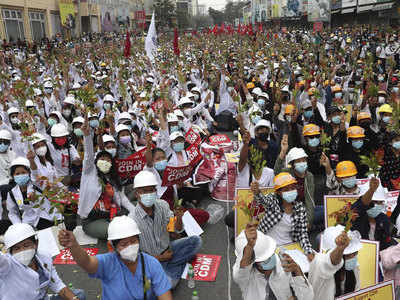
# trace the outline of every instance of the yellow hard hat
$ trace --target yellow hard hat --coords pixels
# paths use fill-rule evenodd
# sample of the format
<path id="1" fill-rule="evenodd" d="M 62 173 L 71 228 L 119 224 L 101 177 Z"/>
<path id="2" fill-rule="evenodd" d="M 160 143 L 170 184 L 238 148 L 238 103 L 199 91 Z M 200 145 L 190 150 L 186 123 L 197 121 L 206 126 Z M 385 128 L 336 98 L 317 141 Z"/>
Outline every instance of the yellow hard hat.
<path id="1" fill-rule="evenodd" d="M 318 135 L 320 134 L 320 130 L 319 126 L 318 126 L 314 124 L 308 124 L 303 127 L 303 136 L 309 136 Z"/>
<path id="2" fill-rule="evenodd" d="M 362 127 L 358 126 L 352 126 L 347 129 L 347 138 L 361 138 L 365 137 L 364 130 Z"/>
<path id="3" fill-rule="evenodd" d="M 378 110 L 378 113 L 392 113 L 393 111 L 392 107 L 388 104 L 384 104 L 380 106 Z"/>
<path id="4" fill-rule="evenodd" d="M 351 43 L 352 42 L 351 38 L 347 38 L 346 41 L 346 43 Z"/>
<path id="5" fill-rule="evenodd" d="M 351 161 L 342 161 L 338 163 L 336 167 L 336 176 L 341 178 L 344 177 L 348 177 L 353 176 L 357 174 L 357 170 L 355 164 Z"/>
<path id="6" fill-rule="evenodd" d="M 298 83 L 301 87 L 301 85 L 305 85 L 305 80 L 303 80 Z"/>
<path id="7" fill-rule="evenodd" d="M 371 119 L 371 114 L 367 112 L 359 112 L 357 115 L 357 121 L 359 121 L 365 119 Z"/>
<path id="8" fill-rule="evenodd" d="M 102 67 L 106 67 L 106 63 L 103 62 L 99 65 Z"/>
<path id="9" fill-rule="evenodd" d="M 316 92 L 316 88 L 315 87 L 311 87 L 308 91 L 308 95 L 311 96 L 312 95 Z"/>
<path id="10" fill-rule="evenodd" d="M 342 89 L 339 85 L 335 85 L 332 89 L 333 94 L 334 93 L 343 91 L 342 90 Z"/>
<path id="11" fill-rule="evenodd" d="M 285 111 L 284 114 L 290 114 L 294 111 L 295 107 L 294 105 L 290 104 L 289 104 L 285 107 Z"/>
<path id="12" fill-rule="evenodd" d="M 280 173 L 274 177 L 274 190 L 276 191 L 281 188 L 285 187 L 292 184 L 296 184 L 297 182 L 296 180 L 290 173 L 286 172 L 281 172 L 283 173 Z"/>
<path id="13" fill-rule="evenodd" d="M 249 82 L 250 83 L 247 83 L 246 87 L 248 88 L 246 89 L 251 89 L 255 87 L 255 86 L 253 82 Z"/>

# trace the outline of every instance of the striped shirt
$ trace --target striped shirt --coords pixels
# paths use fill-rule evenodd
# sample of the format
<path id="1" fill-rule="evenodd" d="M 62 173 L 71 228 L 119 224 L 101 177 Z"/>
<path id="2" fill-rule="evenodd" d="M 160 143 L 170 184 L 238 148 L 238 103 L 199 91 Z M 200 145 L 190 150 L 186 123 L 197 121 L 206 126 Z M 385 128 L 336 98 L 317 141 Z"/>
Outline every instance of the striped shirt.
<path id="1" fill-rule="evenodd" d="M 139 204 L 135 207 L 135 209 L 128 215 L 135 220 L 140 230 L 140 250 L 150 255 L 155 256 L 159 255 L 168 248 L 170 243 L 169 235 L 167 228 L 170 218 L 174 216 L 173 212 L 171 211 L 167 202 L 163 200 L 157 200 L 153 207 L 153 216 L 149 216 Z"/>

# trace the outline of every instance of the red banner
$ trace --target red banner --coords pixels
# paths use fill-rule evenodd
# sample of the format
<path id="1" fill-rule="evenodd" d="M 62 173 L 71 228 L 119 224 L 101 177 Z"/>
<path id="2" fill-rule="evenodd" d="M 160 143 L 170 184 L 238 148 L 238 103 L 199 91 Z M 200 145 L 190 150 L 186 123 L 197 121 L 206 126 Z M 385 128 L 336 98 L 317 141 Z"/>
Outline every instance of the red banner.
<path id="1" fill-rule="evenodd" d="M 192 175 L 193 167 L 190 163 L 189 165 L 180 167 L 175 167 L 167 166 L 163 173 L 162 186 L 169 186 L 182 183 L 186 180 Z"/>
<path id="2" fill-rule="evenodd" d="M 73 259 L 73 258 L 69 249 L 64 249 L 60 251 L 60 253 L 55 258 L 53 262 L 54 265 L 59 264 L 57 265 L 64 264 L 70 265 L 72 264 L 76 264 L 76 263 Z M 93 256 L 97 255 L 97 254 L 99 250 L 98 248 L 84 248 L 88 255 Z"/>
<path id="3" fill-rule="evenodd" d="M 227 143 L 231 143 L 231 141 L 228 137 L 227 135 L 223 134 L 218 134 L 209 137 L 209 143 L 212 145 L 218 145 Z"/>
<path id="4" fill-rule="evenodd" d="M 123 159 L 116 159 L 115 163 L 116 161 L 117 172 L 121 179 L 132 178 L 143 169 L 146 163 L 145 154 L 146 148 L 143 148 L 143 149 L 133 154 L 127 158 Z"/>
<path id="5" fill-rule="evenodd" d="M 146 17 L 145 10 L 140 10 L 142 11 L 135 11 L 135 20 L 138 27 L 140 27 L 145 28 L 146 22 Z"/>
<path id="6" fill-rule="evenodd" d="M 221 260 L 221 256 L 215 255 L 201 254 L 197 254 L 191 263 L 193 267 L 194 273 L 194 280 L 201 281 L 215 281 L 217 275 Z"/>
<path id="7" fill-rule="evenodd" d="M 185 138 L 186 142 L 187 142 L 192 145 L 193 144 L 199 146 L 201 142 L 201 137 L 198 133 L 193 130 L 193 128 L 190 128 L 188 132 L 186 133 Z"/>
<path id="8" fill-rule="evenodd" d="M 313 31 L 316 32 L 322 32 L 323 28 L 323 23 L 321 22 L 314 22 L 313 25 Z"/>
<path id="9" fill-rule="evenodd" d="M 187 148 L 186 151 L 188 158 L 188 160 L 192 166 L 196 166 L 198 162 L 202 159 L 202 156 L 197 146 L 198 145 L 193 144 Z"/>

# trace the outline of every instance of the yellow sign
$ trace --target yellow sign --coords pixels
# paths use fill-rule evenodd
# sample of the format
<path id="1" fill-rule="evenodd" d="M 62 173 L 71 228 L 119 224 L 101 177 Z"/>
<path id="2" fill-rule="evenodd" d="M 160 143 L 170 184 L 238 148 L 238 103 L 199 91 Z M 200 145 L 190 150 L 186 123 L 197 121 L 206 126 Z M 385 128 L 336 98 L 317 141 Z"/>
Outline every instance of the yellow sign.
<path id="1" fill-rule="evenodd" d="M 379 242 L 366 240 L 361 240 L 362 244 L 362 248 L 360 250 L 358 254 L 358 260 L 360 267 L 360 287 L 365 288 L 378 283 L 378 264 L 379 246 Z M 381 299 L 386 299 L 385 297 Z"/>
<path id="2" fill-rule="evenodd" d="M 346 104 L 345 106 L 346 112 L 345 119 L 347 123 L 350 123 L 351 118 L 352 114 L 352 104 Z"/>
<path id="3" fill-rule="evenodd" d="M 277 247 L 276 252 L 277 253 L 278 253 L 280 248 L 285 248 L 287 250 L 296 250 L 296 249 L 304 253 L 304 250 L 303 250 L 298 242 L 294 242 L 294 243 L 285 244 Z"/>
<path id="4" fill-rule="evenodd" d="M 75 7 L 73 1 L 74 0 L 59 0 L 59 6 L 61 22 L 62 26 L 64 26 L 70 28 L 74 27 L 75 19 Z"/>
<path id="5" fill-rule="evenodd" d="M 240 156 L 240 152 L 236 152 L 234 153 L 225 153 L 225 157 L 228 162 L 233 163 L 238 163 L 239 161 Z"/>
<path id="6" fill-rule="evenodd" d="M 241 231 L 245 229 L 247 223 L 251 220 L 249 216 L 244 213 L 242 209 L 235 209 L 235 236 L 239 235 Z M 247 206 L 248 205 L 252 202 L 254 197 L 250 189 L 251 188 L 237 188 L 236 190 L 236 194 L 235 205 L 236 205 L 240 202 Z M 268 187 L 266 188 L 261 188 L 262 193 L 265 195 L 273 192 L 273 188 L 272 187 Z"/>
<path id="7" fill-rule="evenodd" d="M 325 195 L 324 199 L 325 217 L 325 227 L 335 226 L 336 224 L 336 220 L 334 216 L 332 216 L 332 213 L 339 211 L 341 209 L 350 202 L 352 204 L 360 197 L 358 196 L 336 195 Z"/>
<path id="8" fill-rule="evenodd" d="M 336 298 L 336 300 L 391 300 L 395 300 L 394 291 L 394 284 L 393 280 L 385 282 L 357 291 L 353 293 L 348 294 L 344 296 Z"/>

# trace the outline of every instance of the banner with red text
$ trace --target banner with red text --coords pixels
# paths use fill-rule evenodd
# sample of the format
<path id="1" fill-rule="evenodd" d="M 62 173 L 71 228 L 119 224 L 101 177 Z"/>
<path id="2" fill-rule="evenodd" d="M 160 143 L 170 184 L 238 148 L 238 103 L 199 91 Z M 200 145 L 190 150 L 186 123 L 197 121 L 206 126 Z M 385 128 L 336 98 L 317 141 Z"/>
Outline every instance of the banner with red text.
<path id="1" fill-rule="evenodd" d="M 192 129 L 194 128 L 190 128 L 188 132 L 186 133 L 185 138 L 186 142 L 190 143 L 188 144 L 199 146 L 201 142 L 201 136 Z"/>
<path id="2" fill-rule="evenodd" d="M 134 178 L 138 172 L 139 173 L 143 169 L 146 163 L 145 153 L 147 148 L 143 148 L 143 149 L 139 151 L 124 159 L 117 159 L 115 160 L 116 164 L 117 172 L 121 179 L 132 178 Z"/>
<path id="3" fill-rule="evenodd" d="M 194 258 L 191 263 L 194 271 L 194 280 L 201 281 L 215 281 L 218 271 L 220 265 L 221 257 L 217 255 L 201 254 L 197 254 Z M 187 264 L 182 276 L 183 279 L 187 279 L 187 273 L 189 264 Z"/>
<path id="4" fill-rule="evenodd" d="M 229 139 L 227 135 L 223 134 L 218 134 L 209 137 L 209 144 L 211 145 L 215 145 L 226 144 L 231 143 L 231 140 Z"/>
<path id="5" fill-rule="evenodd" d="M 55 258 L 53 262 L 53 264 L 65 264 L 69 265 L 72 264 L 76 264 L 76 263 L 73 258 L 69 249 L 64 249 L 60 251 L 60 253 Z M 84 248 L 84 249 L 88 255 L 93 256 L 97 255 L 99 251 L 99 249 L 97 248 Z"/>

